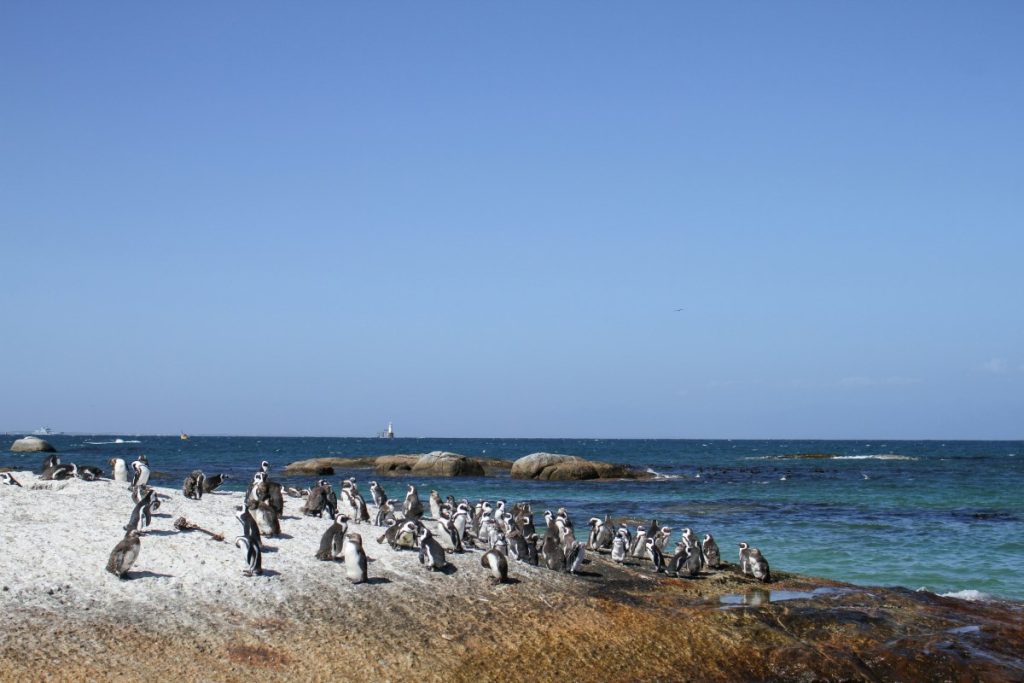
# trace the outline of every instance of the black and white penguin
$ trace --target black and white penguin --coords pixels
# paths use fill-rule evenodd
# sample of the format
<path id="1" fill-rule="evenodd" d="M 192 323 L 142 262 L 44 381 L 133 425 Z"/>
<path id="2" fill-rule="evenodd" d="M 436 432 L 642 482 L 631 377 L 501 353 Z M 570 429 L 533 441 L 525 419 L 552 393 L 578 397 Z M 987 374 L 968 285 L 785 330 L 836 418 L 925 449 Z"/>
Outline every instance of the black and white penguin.
<path id="1" fill-rule="evenodd" d="M 428 500 L 432 519 L 436 520 L 440 519 L 442 502 L 439 493 L 435 490 L 431 490 Z"/>
<path id="2" fill-rule="evenodd" d="M 54 468 L 61 464 L 59 456 L 55 454 L 51 454 L 44 457 L 42 465 L 42 471 L 44 474 L 46 470 Z"/>
<path id="3" fill-rule="evenodd" d="M 235 515 L 242 527 L 242 533 L 249 541 L 251 545 L 262 548 L 262 542 L 260 532 L 255 520 L 247 508 L 243 506 L 242 512 Z"/>
<path id="4" fill-rule="evenodd" d="M 138 459 L 131 464 L 133 476 L 131 484 L 131 488 L 136 490 L 147 485 L 150 477 L 150 469 L 144 455 L 140 455 Z"/>
<path id="5" fill-rule="evenodd" d="M 317 559 L 325 561 L 335 560 L 343 556 L 343 548 L 346 532 L 347 534 L 349 517 L 339 514 L 334 519 L 332 524 L 324 533 L 321 538 L 319 549 L 315 556 Z"/>
<path id="6" fill-rule="evenodd" d="M 442 517 L 438 523 L 439 532 L 439 536 L 444 539 L 449 551 L 460 553 L 464 552 L 464 548 L 461 536 L 454 522 L 451 518 Z"/>
<path id="7" fill-rule="evenodd" d="M 261 462 L 260 471 L 269 478 L 270 464 L 268 461 L 265 460 Z"/>
<path id="8" fill-rule="evenodd" d="M 488 568 L 495 583 L 505 583 L 508 579 L 508 564 L 505 555 L 496 550 L 492 549 L 484 553 L 481 557 L 481 566 Z"/>
<path id="9" fill-rule="evenodd" d="M 151 522 L 151 507 L 154 491 L 150 488 L 142 494 L 135 506 L 128 522 L 123 528 L 127 532 L 136 531 L 140 532 L 145 528 L 149 526 Z"/>
<path id="10" fill-rule="evenodd" d="M 252 510 L 252 514 L 260 531 L 263 536 L 275 536 L 280 535 L 281 531 L 279 513 L 268 500 L 261 500 L 257 506 Z"/>
<path id="11" fill-rule="evenodd" d="M 323 494 L 324 498 L 324 510 L 332 519 L 338 515 L 338 499 L 332 485 L 328 481 L 323 480 L 321 485 L 323 486 L 324 490 Z"/>
<path id="12" fill-rule="evenodd" d="M 649 538 L 646 543 L 646 549 L 653 564 L 655 573 L 663 573 L 665 570 L 663 554 L 655 538 Z"/>
<path id="13" fill-rule="evenodd" d="M 747 575 L 751 575 L 750 560 L 750 550 L 749 545 L 745 542 L 738 543 L 739 553 L 739 561 L 742 574 Z"/>
<path id="14" fill-rule="evenodd" d="M 636 558 L 644 558 L 647 554 L 646 542 L 648 537 L 648 528 L 642 524 L 637 527 L 637 532 L 630 550 L 630 556 Z"/>
<path id="15" fill-rule="evenodd" d="M 592 517 L 589 522 L 591 529 L 588 539 L 587 548 L 595 551 L 603 549 L 607 549 L 611 547 L 613 536 L 613 532 L 606 521 L 596 517 Z"/>
<path id="16" fill-rule="evenodd" d="M 662 526 L 655 534 L 654 539 L 660 550 L 664 553 L 669 544 L 673 530 L 667 526 Z"/>
<path id="17" fill-rule="evenodd" d="M 0 483 L 7 485 L 22 487 L 22 486 L 10 473 L 6 472 L 0 474 Z"/>
<path id="18" fill-rule="evenodd" d="M 515 529 L 507 535 L 507 540 L 509 553 L 508 554 L 511 559 L 520 562 L 528 562 L 529 550 L 527 542 L 524 536 L 518 529 Z"/>
<path id="19" fill-rule="evenodd" d="M 185 498 L 198 500 L 202 498 L 205 479 L 204 473 L 200 470 L 194 470 L 184 479 L 182 490 Z"/>
<path id="20" fill-rule="evenodd" d="M 388 497 L 383 487 L 376 481 L 371 481 L 369 486 L 373 502 L 375 506 L 379 507 L 388 501 Z"/>
<path id="21" fill-rule="evenodd" d="M 221 486 L 224 482 L 230 478 L 227 474 L 219 473 L 221 474 L 215 474 L 204 478 L 203 487 L 203 493 L 211 493 Z"/>
<path id="22" fill-rule="evenodd" d="M 245 557 L 246 567 L 242 572 L 245 576 L 262 575 L 262 552 L 259 544 L 254 544 L 250 539 L 245 536 L 238 536 L 235 541 L 236 547 L 242 547 L 246 553 Z"/>
<path id="23" fill-rule="evenodd" d="M 374 519 L 374 526 L 387 526 L 389 521 L 390 520 L 394 520 L 394 509 L 391 501 L 384 501 L 377 509 Z"/>
<path id="24" fill-rule="evenodd" d="M 316 486 L 312 487 L 304 505 L 301 511 L 305 515 L 309 516 L 322 517 L 324 511 L 326 507 L 326 502 L 327 490 L 322 480 Z"/>
<path id="25" fill-rule="evenodd" d="M 576 574 L 582 571 L 585 554 L 585 549 L 584 544 L 576 540 L 572 540 L 570 544 L 562 546 L 565 548 L 565 570 L 572 574 Z"/>
<path id="26" fill-rule="evenodd" d="M 113 458 L 108 461 L 112 468 L 112 479 L 116 482 L 128 483 L 128 469 L 125 461 L 121 458 Z"/>
<path id="27" fill-rule="evenodd" d="M 701 545 L 701 550 L 704 564 L 710 568 L 715 569 L 719 568 L 721 561 L 719 547 L 710 533 L 706 533 Z"/>
<path id="28" fill-rule="evenodd" d="M 343 560 L 346 566 L 346 576 L 349 581 L 353 583 L 366 583 L 368 580 L 368 563 L 367 558 L 362 546 L 362 540 L 360 535 L 356 533 L 350 533 L 346 535 L 343 547 Z"/>
<path id="29" fill-rule="evenodd" d="M 418 519 L 423 516 L 424 509 L 414 485 L 409 484 L 403 507 L 403 512 L 406 519 Z"/>
<path id="30" fill-rule="evenodd" d="M 77 467 L 74 463 L 63 464 L 59 464 L 46 468 L 41 475 L 41 479 L 46 480 L 63 480 L 75 477 L 77 471 Z"/>
<path id="31" fill-rule="evenodd" d="M 419 532 L 417 539 L 419 546 L 419 562 L 425 565 L 429 571 L 435 571 L 443 569 L 447 563 L 445 556 L 444 550 L 426 527 L 422 527 Z"/>
<path id="32" fill-rule="evenodd" d="M 102 477 L 102 470 L 98 467 L 90 465 L 81 465 L 83 466 L 78 466 L 76 474 L 79 478 L 85 481 L 96 481 Z"/>
<path id="33" fill-rule="evenodd" d="M 749 548 L 749 564 L 751 573 L 755 579 L 763 583 L 767 583 L 771 582 L 771 578 L 770 569 L 767 561 L 764 557 L 759 549 L 755 548 Z"/>
<path id="34" fill-rule="evenodd" d="M 139 556 L 141 545 L 139 537 L 139 532 L 133 529 L 128 531 L 124 538 L 115 545 L 109 557 L 106 570 L 121 579 L 126 578 L 127 573 Z"/>
<path id="35" fill-rule="evenodd" d="M 621 564 L 625 561 L 627 553 L 627 536 L 620 531 L 613 539 L 612 544 L 611 557 L 614 562 Z"/>
<path id="36" fill-rule="evenodd" d="M 686 546 L 685 542 L 682 542 L 683 546 L 672 558 L 668 566 L 667 571 L 670 575 L 691 578 L 697 577 L 700 573 L 701 563 L 699 556 L 699 549 L 691 548 Z"/>

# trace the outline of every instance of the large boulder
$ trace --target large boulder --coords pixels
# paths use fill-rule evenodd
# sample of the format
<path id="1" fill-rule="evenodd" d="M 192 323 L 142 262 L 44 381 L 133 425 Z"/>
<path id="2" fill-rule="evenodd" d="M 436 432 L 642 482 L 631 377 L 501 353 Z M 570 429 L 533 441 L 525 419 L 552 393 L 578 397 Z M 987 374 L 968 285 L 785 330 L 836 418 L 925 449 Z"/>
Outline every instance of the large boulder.
<path id="1" fill-rule="evenodd" d="M 558 481 L 571 480 L 614 479 L 633 479 L 652 478 L 651 474 L 633 469 L 628 466 L 588 460 L 577 456 L 546 453 L 533 453 L 514 461 L 511 470 L 511 477 L 518 479 L 533 479 Z"/>
<path id="2" fill-rule="evenodd" d="M 421 456 L 419 455 L 389 455 L 376 458 L 375 465 L 375 471 L 379 474 L 410 474 L 413 468 Z"/>
<path id="3" fill-rule="evenodd" d="M 288 476 L 305 475 L 327 476 L 335 474 L 335 468 L 342 469 L 352 469 L 371 468 L 375 466 L 376 458 L 371 457 L 357 458 L 323 457 L 325 458 L 314 458 L 290 463 L 284 467 L 284 475 Z"/>
<path id="4" fill-rule="evenodd" d="M 412 474 L 423 476 L 451 477 L 460 476 L 485 476 L 484 468 L 479 461 L 449 452 L 435 451 L 420 457 L 412 468 Z"/>
<path id="5" fill-rule="evenodd" d="M 11 452 L 22 452 L 26 453 L 33 452 L 56 452 L 56 448 L 46 441 L 34 436 L 27 436 L 20 439 L 15 440 L 10 448 Z"/>

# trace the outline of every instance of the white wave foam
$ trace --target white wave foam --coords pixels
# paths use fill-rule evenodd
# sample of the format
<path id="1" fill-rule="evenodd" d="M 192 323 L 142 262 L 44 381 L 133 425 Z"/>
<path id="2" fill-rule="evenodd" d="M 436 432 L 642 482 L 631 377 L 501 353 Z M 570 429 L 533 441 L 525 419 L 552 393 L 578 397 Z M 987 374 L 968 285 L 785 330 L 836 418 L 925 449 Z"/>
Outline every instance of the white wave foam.
<path id="1" fill-rule="evenodd" d="M 86 441 L 85 444 L 96 445 L 101 445 L 124 444 L 137 444 L 142 442 L 139 440 L 131 440 L 117 439 L 113 441 L 94 442 L 96 441 Z"/>
<path id="2" fill-rule="evenodd" d="M 673 475 L 663 474 L 655 471 L 651 468 L 647 468 L 646 472 L 654 475 L 656 480 L 669 480 L 680 479 L 682 475 Z"/>
<path id="3" fill-rule="evenodd" d="M 992 596 L 977 590 L 971 589 L 939 594 L 943 597 L 955 598 L 971 602 L 988 601 L 992 600 Z"/>

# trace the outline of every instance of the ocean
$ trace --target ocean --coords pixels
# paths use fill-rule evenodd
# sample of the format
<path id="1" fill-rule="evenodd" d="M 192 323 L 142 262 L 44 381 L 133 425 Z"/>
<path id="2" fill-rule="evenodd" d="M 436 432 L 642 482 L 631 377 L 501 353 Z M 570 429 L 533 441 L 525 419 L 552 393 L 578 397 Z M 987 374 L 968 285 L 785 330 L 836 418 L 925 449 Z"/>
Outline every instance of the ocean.
<path id="1" fill-rule="evenodd" d="M 464 455 L 513 460 L 534 452 L 552 452 L 627 464 L 659 474 L 654 481 L 562 482 L 519 481 L 503 476 L 449 479 L 379 477 L 391 497 L 403 497 L 405 481 L 414 482 L 424 495 L 432 489 L 461 498 L 532 502 L 536 511 L 566 506 L 582 536 L 588 517 L 605 515 L 672 526 L 677 540 L 682 526 L 713 534 L 727 559 L 736 560 L 736 545 L 742 540 L 760 548 L 774 569 L 872 586 L 900 586 L 939 593 L 1024 600 L 1024 502 L 1024 441 L 664 440 L 361 438 L 231 437 L 128 436 L 122 435 L 57 435 L 45 437 L 59 450 L 62 461 L 104 467 L 112 456 L 131 461 L 142 452 L 148 456 L 155 485 L 177 487 L 192 469 L 232 475 L 229 488 L 242 489 L 264 458 L 272 464 L 272 478 L 292 485 L 309 485 L 311 477 L 281 477 L 280 472 L 289 462 L 314 457 L 348 457 L 448 451 Z M 0 466 L 39 470 L 41 455 L 0 453 Z M 364 484 L 375 477 L 370 470 L 337 471 L 332 481 L 352 475 Z"/>

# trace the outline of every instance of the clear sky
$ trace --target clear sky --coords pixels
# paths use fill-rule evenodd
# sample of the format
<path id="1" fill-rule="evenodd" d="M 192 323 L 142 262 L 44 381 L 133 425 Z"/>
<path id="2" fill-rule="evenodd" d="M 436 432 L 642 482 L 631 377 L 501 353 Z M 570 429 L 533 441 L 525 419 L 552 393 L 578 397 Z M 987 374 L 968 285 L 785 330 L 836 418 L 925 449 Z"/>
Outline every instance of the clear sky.
<path id="1" fill-rule="evenodd" d="M 591 2 L 56 3 L 6 0 L 0 14 L 0 428 L 137 433 L 371 435 L 393 420 L 399 436 L 1024 438 L 1024 2 L 595 3 Z"/>

